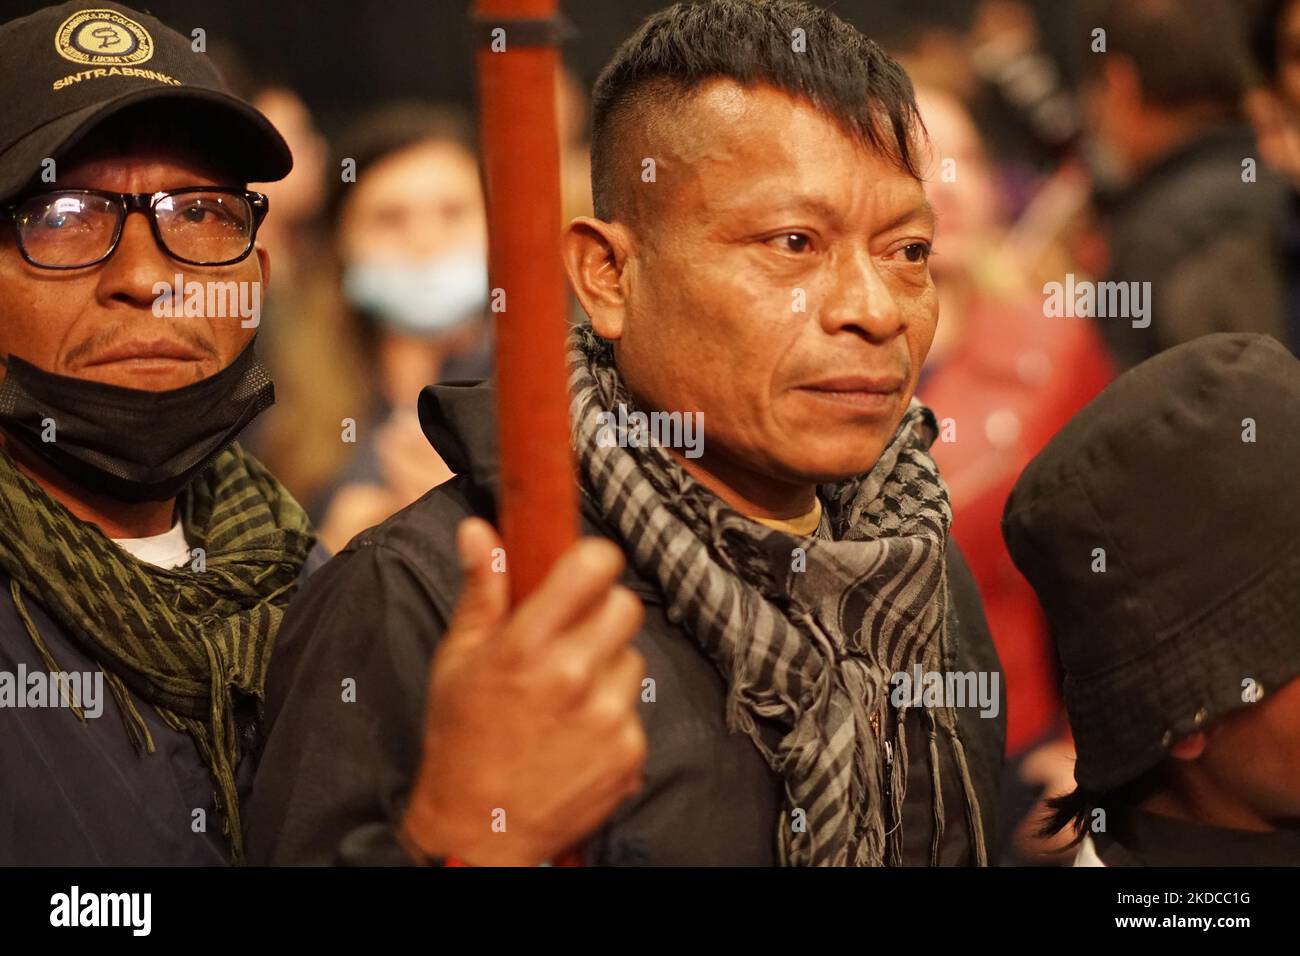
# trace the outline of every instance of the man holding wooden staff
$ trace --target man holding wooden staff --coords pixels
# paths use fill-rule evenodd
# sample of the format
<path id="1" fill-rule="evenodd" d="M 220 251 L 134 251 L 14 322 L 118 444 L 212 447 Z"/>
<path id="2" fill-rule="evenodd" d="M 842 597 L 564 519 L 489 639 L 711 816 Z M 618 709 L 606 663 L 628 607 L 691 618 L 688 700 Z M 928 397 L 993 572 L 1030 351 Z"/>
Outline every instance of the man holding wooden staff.
<path id="1" fill-rule="evenodd" d="M 355 542 L 316 576 L 283 625 L 268 685 L 269 740 L 257 779 L 248 838 L 254 862 L 540 864 L 575 846 L 589 865 L 984 865 L 996 860 L 994 817 L 1005 724 L 998 662 L 970 575 L 947 536 L 952 510 L 929 451 L 936 419 L 911 397 L 939 315 L 927 264 L 936 225 L 919 176 L 925 144 L 908 77 L 880 48 L 830 13 L 803 3 L 717 1 L 672 7 L 646 20 L 602 73 L 593 96 L 593 217 L 574 220 L 564 236 L 565 268 L 588 319 L 569 341 L 571 428 L 587 536 L 514 612 L 506 610 L 510 558 L 490 529 L 498 488 L 491 385 L 429 387 L 420 400 L 424 430 L 457 477 Z"/>

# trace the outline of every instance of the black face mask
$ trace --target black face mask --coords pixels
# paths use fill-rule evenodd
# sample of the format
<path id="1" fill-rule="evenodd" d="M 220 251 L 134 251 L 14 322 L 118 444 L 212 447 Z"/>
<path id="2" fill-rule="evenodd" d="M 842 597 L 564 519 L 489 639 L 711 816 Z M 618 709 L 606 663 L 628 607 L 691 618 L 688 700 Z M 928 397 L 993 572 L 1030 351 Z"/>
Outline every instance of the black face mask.
<path id="1" fill-rule="evenodd" d="M 274 386 L 251 341 L 230 365 L 213 376 L 171 391 L 152 392 L 53 374 L 12 355 L 0 390 L 0 426 L 12 438 L 87 489 L 125 502 L 164 501 L 174 497 L 225 448 L 252 419 L 274 403 Z"/>

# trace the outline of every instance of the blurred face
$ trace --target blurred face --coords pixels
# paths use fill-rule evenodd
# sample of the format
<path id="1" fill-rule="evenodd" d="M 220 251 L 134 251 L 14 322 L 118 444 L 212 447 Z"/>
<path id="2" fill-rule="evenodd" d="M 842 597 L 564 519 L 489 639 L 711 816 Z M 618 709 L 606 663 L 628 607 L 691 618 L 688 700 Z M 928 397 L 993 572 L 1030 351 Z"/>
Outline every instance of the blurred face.
<path id="1" fill-rule="evenodd" d="M 67 271 L 46 270 L 28 264 L 19 252 L 12 226 L 0 227 L 0 356 L 16 355 L 41 368 L 58 374 L 154 392 L 178 388 L 212 375 L 232 362 L 256 331 L 242 326 L 240 316 L 160 318 L 154 315 L 155 283 L 173 286 L 179 273 L 183 282 L 261 282 L 267 274 L 266 254 L 260 247 L 239 263 L 218 267 L 188 266 L 169 257 L 156 243 L 145 215 L 128 214 L 115 254 L 98 265 Z M 58 189 L 87 188 L 143 194 L 188 186 L 214 185 L 237 186 L 197 158 L 161 149 L 120 156 L 86 153 L 59 163 Z"/>
<path id="2" fill-rule="evenodd" d="M 1107 57 L 1095 75 L 1085 82 L 1083 89 L 1083 114 L 1090 159 L 1094 166 L 1093 174 L 1111 186 L 1117 186 L 1132 178 L 1144 159 L 1135 146 L 1142 138 L 1147 120 L 1143 113 L 1140 84 L 1134 64 L 1125 57 Z"/>
<path id="3" fill-rule="evenodd" d="M 917 88 L 917 101 L 932 147 L 929 152 L 930 162 L 926 171 L 927 193 L 934 207 L 938 222 L 942 223 L 943 255 L 933 262 L 936 272 L 944 266 L 959 268 L 969 266 L 971 257 L 987 250 L 986 245 L 1001 223 L 998 195 L 994 175 L 988 164 L 977 130 L 963 105 L 952 96 L 936 90 Z"/>
<path id="4" fill-rule="evenodd" d="M 643 155 L 656 159 L 656 182 L 635 182 L 637 216 L 629 230 L 605 225 L 621 267 L 618 292 L 610 296 L 580 291 L 598 334 L 615 340 L 619 367 L 637 400 L 651 409 L 703 412 L 706 468 L 733 488 L 773 482 L 803 486 L 870 470 L 901 420 L 935 330 L 938 306 L 927 263 L 935 222 L 920 181 L 848 137 L 832 120 L 804 102 L 768 87 L 746 89 L 726 80 L 702 86 L 667 122 L 648 131 Z"/>
<path id="5" fill-rule="evenodd" d="M 340 251 L 345 261 L 421 261 L 445 254 L 486 249 L 487 237 L 486 214 L 477 165 L 473 156 L 456 144 L 430 141 L 388 156 L 365 171 L 351 191 L 340 222 Z"/>
<path id="6" fill-rule="evenodd" d="M 289 145 L 294 161 L 292 170 L 284 179 L 274 183 L 256 184 L 252 188 L 268 195 L 278 225 L 290 226 L 309 218 L 319 209 L 324 193 L 328 147 L 316 128 L 311 114 L 299 96 L 291 90 L 273 87 L 258 96 L 253 105 L 269 119 Z"/>

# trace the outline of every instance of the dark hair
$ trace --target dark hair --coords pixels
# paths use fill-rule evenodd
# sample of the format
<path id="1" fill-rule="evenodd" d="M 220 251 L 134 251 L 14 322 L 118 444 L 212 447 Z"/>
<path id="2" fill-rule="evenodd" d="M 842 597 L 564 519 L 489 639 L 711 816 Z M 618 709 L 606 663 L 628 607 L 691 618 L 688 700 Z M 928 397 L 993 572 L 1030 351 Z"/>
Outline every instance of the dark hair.
<path id="1" fill-rule="evenodd" d="M 1145 100 L 1169 109 L 1198 104 L 1213 104 L 1235 113 L 1252 74 L 1243 18 L 1223 0 L 1092 0 L 1082 9 L 1082 39 L 1089 45 L 1083 53 L 1086 74 L 1097 74 L 1104 57 L 1119 54 L 1133 61 Z M 1106 53 L 1102 54 L 1091 51 L 1093 30 L 1105 30 Z"/>
<path id="2" fill-rule="evenodd" d="M 619 158 L 619 129 L 633 116 L 670 105 L 708 79 L 729 78 L 744 86 L 763 83 L 806 100 L 835 120 L 850 134 L 919 178 L 908 136 L 922 128 L 909 76 L 882 48 L 832 13 L 807 3 L 788 0 L 708 0 L 700 3 L 678 3 L 647 18 L 620 47 L 598 77 L 592 96 L 592 190 L 596 215 L 607 221 L 623 210 L 615 209 L 618 180 L 630 174 Z M 803 30 L 804 52 L 794 52 L 795 30 Z"/>
<path id="3" fill-rule="evenodd" d="M 1066 829 L 1072 830 L 1074 835 L 1070 845 L 1078 844 L 1089 831 L 1093 811 L 1100 809 L 1119 818 L 1127 811 L 1136 808 L 1153 793 L 1168 786 L 1168 775 L 1166 765 L 1162 763 L 1129 782 L 1108 791 L 1095 791 L 1080 787 L 1067 794 L 1045 801 L 1050 811 L 1038 833 L 1039 837 L 1048 837 Z"/>
<path id="4" fill-rule="evenodd" d="M 399 101 L 383 107 L 354 124 L 339 137 L 337 151 L 333 161 L 329 192 L 326 197 L 325 210 L 328 221 L 336 222 L 348 190 L 339 173 L 344 159 L 353 159 L 358 180 L 369 167 L 391 155 L 420 144 L 430 142 L 447 142 L 460 146 L 472 155 L 477 155 L 475 129 L 467 114 L 453 106 L 417 101 Z"/>

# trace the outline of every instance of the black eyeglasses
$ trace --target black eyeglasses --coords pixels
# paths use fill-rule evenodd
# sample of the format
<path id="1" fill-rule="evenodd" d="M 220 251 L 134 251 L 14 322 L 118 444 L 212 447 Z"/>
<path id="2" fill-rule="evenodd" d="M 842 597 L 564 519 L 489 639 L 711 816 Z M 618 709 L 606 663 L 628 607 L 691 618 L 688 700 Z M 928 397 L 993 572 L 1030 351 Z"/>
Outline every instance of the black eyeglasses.
<path id="1" fill-rule="evenodd" d="M 257 231 L 269 208 L 267 196 L 250 190 L 219 187 L 189 187 L 150 193 L 128 194 L 97 190 L 59 190 L 37 194 L 5 208 L 14 225 L 21 254 L 28 263 L 46 269 L 77 269 L 97 264 L 110 257 L 118 246 L 127 214 L 138 211 L 147 215 L 157 244 L 171 257 L 185 264 L 200 266 L 230 265 L 246 258 L 253 248 Z"/>

